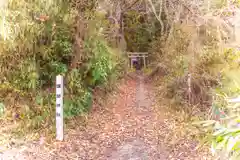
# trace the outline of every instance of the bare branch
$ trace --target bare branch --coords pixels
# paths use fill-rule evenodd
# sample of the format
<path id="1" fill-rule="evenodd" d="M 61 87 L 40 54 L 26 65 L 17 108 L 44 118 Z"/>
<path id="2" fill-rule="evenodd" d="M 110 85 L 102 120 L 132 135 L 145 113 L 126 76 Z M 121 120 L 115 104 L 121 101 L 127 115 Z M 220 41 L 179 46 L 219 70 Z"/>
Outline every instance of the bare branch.
<path id="1" fill-rule="evenodd" d="M 123 13 L 129 10 L 130 9 L 136 4 L 142 0 L 137 0 L 135 1 L 122 11 L 122 13 Z"/>
<path id="2" fill-rule="evenodd" d="M 152 11 L 157 19 L 160 23 L 161 27 L 161 34 L 163 34 L 164 26 L 162 19 L 161 21 L 161 16 L 160 18 L 158 14 L 157 16 L 157 13 L 153 3 L 151 0 L 148 0 L 149 3 L 151 7 Z"/>

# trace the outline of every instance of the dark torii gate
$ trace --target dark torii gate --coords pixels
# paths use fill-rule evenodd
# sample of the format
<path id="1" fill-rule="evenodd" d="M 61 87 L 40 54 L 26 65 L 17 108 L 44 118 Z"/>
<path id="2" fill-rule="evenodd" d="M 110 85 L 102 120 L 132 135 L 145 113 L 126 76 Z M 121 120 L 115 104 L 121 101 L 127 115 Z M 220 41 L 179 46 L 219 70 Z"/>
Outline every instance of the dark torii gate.
<path id="1" fill-rule="evenodd" d="M 138 61 L 139 62 L 142 58 L 143 62 L 143 67 L 146 68 L 147 66 L 146 67 L 147 63 L 146 65 L 146 59 L 148 56 L 148 52 L 127 52 L 128 57 L 130 61 L 130 68 L 133 68 L 133 65 L 134 61 Z"/>

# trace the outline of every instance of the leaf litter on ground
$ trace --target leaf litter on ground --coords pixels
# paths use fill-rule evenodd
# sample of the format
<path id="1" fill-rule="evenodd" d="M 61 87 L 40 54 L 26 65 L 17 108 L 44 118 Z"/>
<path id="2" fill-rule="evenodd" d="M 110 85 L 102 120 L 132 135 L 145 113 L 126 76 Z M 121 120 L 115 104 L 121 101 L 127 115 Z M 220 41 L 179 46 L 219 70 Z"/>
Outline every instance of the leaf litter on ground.
<path id="1" fill-rule="evenodd" d="M 197 141 L 192 139 L 190 131 L 187 129 L 188 125 L 181 116 L 184 113 L 174 113 L 163 103 L 158 102 L 152 86 L 149 84 L 140 85 L 139 80 L 133 79 L 137 76 L 133 76 L 123 79 L 118 85 L 117 89 L 106 97 L 107 98 L 100 103 L 105 105 L 100 107 L 99 103 L 94 103 L 91 112 L 84 118 L 76 118 L 74 122 L 70 122 L 65 131 L 65 137 L 64 142 L 57 142 L 53 140 L 49 142 L 45 140 L 45 137 L 40 137 L 38 142 L 28 144 L 22 149 L 18 150 L 21 156 L 29 160 L 34 159 L 61 159 L 108 160 L 112 160 L 116 159 L 123 160 L 132 158 L 164 160 L 186 159 L 191 160 L 206 160 L 211 159 L 208 150 L 199 150 Z M 84 120 L 84 124 L 81 122 Z"/>

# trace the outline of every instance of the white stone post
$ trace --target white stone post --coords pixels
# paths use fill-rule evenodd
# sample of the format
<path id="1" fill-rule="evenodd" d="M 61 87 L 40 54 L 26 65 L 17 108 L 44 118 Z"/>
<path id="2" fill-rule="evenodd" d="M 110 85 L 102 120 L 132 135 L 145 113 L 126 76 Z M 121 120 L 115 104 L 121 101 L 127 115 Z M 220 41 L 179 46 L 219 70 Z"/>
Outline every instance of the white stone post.
<path id="1" fill-rule="evenodd" d="M 63 141 L 63 125 L 64 127 L 63 120 L 63 88 L 64 86 L 63 81 L 63 77 L 62 75 L 58 75 L 56 78 L 56 139 L 60 141 Z"/>

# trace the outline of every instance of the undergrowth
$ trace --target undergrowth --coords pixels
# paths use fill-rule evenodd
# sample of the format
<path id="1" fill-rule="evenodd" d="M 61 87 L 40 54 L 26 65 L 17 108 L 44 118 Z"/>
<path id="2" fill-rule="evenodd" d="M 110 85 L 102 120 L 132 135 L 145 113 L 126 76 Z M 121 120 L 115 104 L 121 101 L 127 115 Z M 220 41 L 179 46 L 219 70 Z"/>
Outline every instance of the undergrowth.
<path id="1" fill-rule="evenodd" d="M 90 25 L 96 28 L 85 28 L 87 35 L 85 39 L 80 42 L 83 47 L 81 55 L 83 58 L 81 64 L 77 67 L 73 69 L 71 65 L 75 58 L 74 42 L 78 40 L 74 38 L 77 33 L 74 30 L 74 25 L 76 21 L 77 13 L 75 9 L 71 7 L 70 2 L 63 2 L 56 4 L 53 0 L 46 3 L 42 1 L 35 2 L 17 1 L 14 0 L 9 3 L 8 7 L 3 10 L 0 18 L 3 29 L 0 35 L 0 66 L 1 70 L 0 85 L 0 119 L 1 123 L 15 122 L 22 124 L 19 129 L 25 131 L 30 131 L 42 129 L 49 129 L 53 131 L 52 125 L 54 125 L 55 113 L 55 77 L 59 74 L 63 75 L 65 84 L 64 93 L 64 116 L 66 120 L 86 113 L 90 110 L 93 100 L 93 90 L 97 85 L 110 91 L 118 78 L 122 75 L 124 71 L 125 61 L 118 50 L 113 49 L 105 40 L 101 34 L 98 34 L 99 29 L 99 25 Z M 88 13 L 98 14 L 87 9 L 83 14 L 85 15 L 84 23 L 94 23 L 104 21 L 98 16 L 89 17 Z M 104 25 L 104 23 L 99 24 Z"/>
<path id="2" fill-rule="evenodd" d="M 161 94 L 168 98 L 171 104 L 168 106 L 173 106 L 177 108 L 177 110 L 184 110 L 188 112 L 191 117 L 197 117 L 198 121 L 208 119 L 208 121 L 198 122 L 198 133 L 204 142 L 212 145 L 212 152 L 217 158 L 238 160 L 240 156 L 239 147 L 239 115 L 238 110 L 239 102 L 231 102 L 230 98 L 239 97 L 239 78 L 237 78 L 239 67 L 239 50 L 233 47 L 227 47 L 229 42 L 223 33 L 225 28 L 221 28 L 217 22 L 211 20 L 211 24 L 207 22 L 203 26 L 193 27 L 184 23 L 174 23 L 169 32 L 156 38 L 151 45 L 151 56 L 155 64 L 159 64 L 167 69 L 167 75 L 156 75 L 161 77 L 157 79 L 158 87 Z"/>

